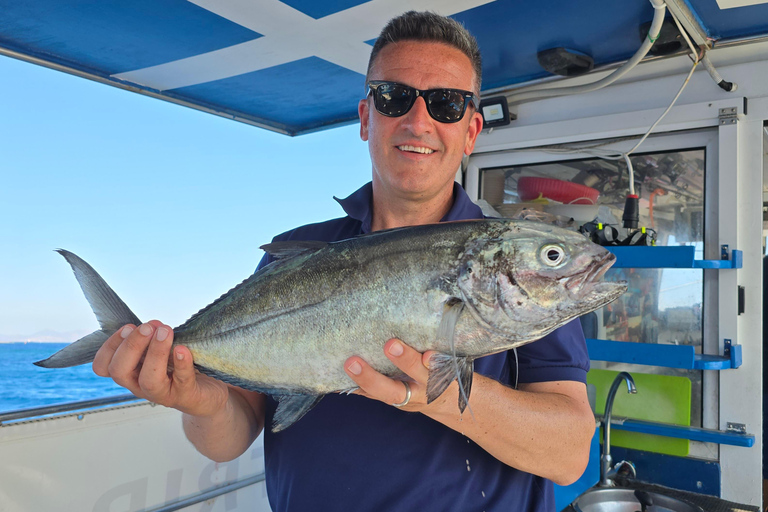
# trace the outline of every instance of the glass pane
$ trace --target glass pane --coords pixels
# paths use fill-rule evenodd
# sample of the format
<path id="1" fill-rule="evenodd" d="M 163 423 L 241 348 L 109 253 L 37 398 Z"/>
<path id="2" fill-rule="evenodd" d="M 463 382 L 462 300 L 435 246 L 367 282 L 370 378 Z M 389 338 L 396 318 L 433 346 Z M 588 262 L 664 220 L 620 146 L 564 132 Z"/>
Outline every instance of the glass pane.
<path id="1" fill-rule="evenodd" d="M 628 233 L 620 225 L 629 187 L 628 170 L 624 160 L 589 159 L 530 164 L 483 170 L 481 174 L 481 196 L 503 217 L 519 217 L 522 208 L 557 215 L 565 222 L 570 219 L 574 229 L 588 222 L 596 220 L 616 227 L 621 239 Z M 611 269 L 605 278 L 629 282 L 629 291 L 617 301 L 597 312 L 584 322 L 587 337 L 644 343 L 681 344 L 694 346 L 698 354 L 702 349 L 703 270 L 682 269 Z M 655 231 L 658 245 L 694 245 L 697 259 L 703 259 L 704 233 L 704 148 L 683 151 L 636 155 L 630 156 L 634 171 L 635 193 L 640 197 L 640 225 Z M 688 377 L 692 382 L 691 425 L 701 426 L 701 380 L 703 372 L 593 361 L 593 368 Z"/>

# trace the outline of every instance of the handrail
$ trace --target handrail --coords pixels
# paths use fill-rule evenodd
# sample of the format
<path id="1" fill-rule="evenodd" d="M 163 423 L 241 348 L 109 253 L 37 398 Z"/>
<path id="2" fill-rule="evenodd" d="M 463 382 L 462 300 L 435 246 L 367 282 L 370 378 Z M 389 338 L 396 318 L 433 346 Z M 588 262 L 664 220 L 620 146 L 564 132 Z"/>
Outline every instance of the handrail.
<path id="1" fill-rule="evenodd" d="M 130 393 L 114 396 L 88 400 L 45 406 L 23 409 L 4 413 L 0 413 L 0 425 L 8 421 L 37 417 L 55 413 L 68 412 L 137 400 L 143 400 Z"/>
<path id="2" fill-rule="evenodd" d="M 151 509 L 143 512 L 173 512 L 190 506 L 237 490 L 260 482 L 265 480 L 265 472 L 242 480 L 213 489 L 208 491 L 202 492 L 200 494 Z"/>

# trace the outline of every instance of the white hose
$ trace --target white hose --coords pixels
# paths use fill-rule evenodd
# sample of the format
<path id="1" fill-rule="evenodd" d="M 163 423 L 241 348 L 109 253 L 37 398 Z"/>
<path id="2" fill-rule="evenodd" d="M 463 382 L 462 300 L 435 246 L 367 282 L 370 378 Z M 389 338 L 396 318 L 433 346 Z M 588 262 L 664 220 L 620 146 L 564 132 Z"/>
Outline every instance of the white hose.
<path id="1" fill-rule="evenodd" d="M 708 57 L 706 52 L 701 60 L 710 75 L 717 84 L 719 86 L 724 90 L 728 92 L 733 92 L 737 90 L 737 84 L 724 80 L 720 74 L 717 71 L 712 63 Z"/>
<path id="2" fill-rule="evenodd" d="M 563 87 L 523 92 L 509 96 L 507 102 L 511 104 L 551 97 L 589 92 L 600 89 L 616 81 L 635 67 L 646 55 L 659 35 L 665 17 L 666 5 L 663 0 L 650 0 L 654 9 L 654 16 L 648 34 L 643 43 L 634 56 L 610 75 L 602 79 L 592 83 L 579 86 Z"/>

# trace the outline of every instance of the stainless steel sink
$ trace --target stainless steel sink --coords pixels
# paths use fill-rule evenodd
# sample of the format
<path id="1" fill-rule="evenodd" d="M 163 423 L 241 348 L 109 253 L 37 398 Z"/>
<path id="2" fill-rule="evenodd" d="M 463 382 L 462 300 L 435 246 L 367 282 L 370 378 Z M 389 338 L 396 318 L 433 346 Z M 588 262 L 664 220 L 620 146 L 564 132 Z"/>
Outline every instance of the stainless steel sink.
<path id="1" fill-rule="evenodd" d="M 583 494 L 573 502 L 574 509 L 579 512 L 704 512 L 700 507 L 657 493 L 641 491 L 638 498 L 638 491 L 620 488 L 604 488 L 590 490 Z"/>

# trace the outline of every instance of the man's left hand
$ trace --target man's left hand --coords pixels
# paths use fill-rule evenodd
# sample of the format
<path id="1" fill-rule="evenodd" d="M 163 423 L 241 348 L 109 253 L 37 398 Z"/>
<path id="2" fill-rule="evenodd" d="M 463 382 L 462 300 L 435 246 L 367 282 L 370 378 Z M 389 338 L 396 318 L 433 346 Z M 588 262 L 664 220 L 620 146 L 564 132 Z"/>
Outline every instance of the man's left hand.
<path id="1" fill-rule="evenodd" d="M 404 343 L 398 339 L 390 339 L 384 346 L 384 351 L 389 360 L 410 378 L 408 382 L 411 392 L 411 397 L 407 404 L 401 407 L 404 411 L 419 412 L 426 412 L 427 408 L 431 409 L 439 406 L 442 401 L 442 397 L 437 399 L 431 404 L 427 404 L 426 394 L 429 372 L 428 367 L 430 359 L 434 352 L 429 351 L 422 354 Z M 361 358 L 357 356 L 352 356 L 344 364 L 345 370 L 350 377 L 360 387 L 355 393 L 392 405 L 402 403 L 407 395 L 406 385 L 400 380 L 395 380 L 376 371 Z"/>

